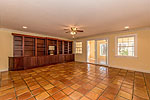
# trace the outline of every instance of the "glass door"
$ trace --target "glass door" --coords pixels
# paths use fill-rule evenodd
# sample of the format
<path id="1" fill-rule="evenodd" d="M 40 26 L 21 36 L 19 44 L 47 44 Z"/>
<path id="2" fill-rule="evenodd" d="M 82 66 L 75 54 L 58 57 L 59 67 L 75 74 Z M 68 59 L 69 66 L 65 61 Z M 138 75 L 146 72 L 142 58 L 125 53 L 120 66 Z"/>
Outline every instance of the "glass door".
<path id="1" fill-rule="evenodd" d="M 108 40 L 106 39 L 103 39 L 99 40 L 91 40 L 87 41 L 87 62 L 92 63 L 103 65 L 107 65 L 108 63 Z"/>
<path id="2" fill-rule="evenodd" d="M 91 40 L 87 41 L 87 62 L 91 63 L 95 63 L 95 40 Z"/>
<path id="3" fill-rule="evenodd" d="M 103 65 L 107 65 L 108 53 L 108 40 L 104 39 L 105 40 L 97 40 L 97 44 L 96 42 L 97 46 L 97 55 L 96 53 L 97 57 L 97 64 Z"/>

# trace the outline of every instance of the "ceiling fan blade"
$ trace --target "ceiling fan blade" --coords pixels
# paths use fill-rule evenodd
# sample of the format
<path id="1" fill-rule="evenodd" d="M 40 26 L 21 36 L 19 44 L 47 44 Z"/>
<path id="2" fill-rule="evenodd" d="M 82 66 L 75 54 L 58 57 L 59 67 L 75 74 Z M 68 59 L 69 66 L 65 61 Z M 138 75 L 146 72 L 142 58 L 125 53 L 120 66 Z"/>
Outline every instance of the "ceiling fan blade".
<path id="1" fill-rule="evenodd" d="M 71 27 L 71 31 L 74 31 L 73 28 L 74 27 Z"/>
<path id="2" fill-rule="evenodd" d="M 63 29 L 66 30 L 70 30 L 68 29 Z"/>
<path id="3" fill-rule="evenodd" d="M 57 25 L 64 27 L 70 27 L 68 25 L 60 24 Z"/>
<path id="4" fill-rule="evenodd" d="M 77 30 L 77 32 L 85 32 L 82 30 Z"/>
<path id="5" fill-rule="evenodd" d="M 66 31 L 68 32 L 64 32 L 66 33 L 70 33 L 70 31 Z"/>

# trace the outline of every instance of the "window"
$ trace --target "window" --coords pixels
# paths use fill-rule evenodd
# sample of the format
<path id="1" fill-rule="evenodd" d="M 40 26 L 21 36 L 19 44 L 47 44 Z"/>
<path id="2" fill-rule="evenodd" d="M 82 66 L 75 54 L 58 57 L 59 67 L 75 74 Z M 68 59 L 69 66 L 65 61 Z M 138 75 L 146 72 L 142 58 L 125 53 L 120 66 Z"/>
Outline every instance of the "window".
<path id="1" fill-rule="evenodd" d="M 125 36 L 117 37 L 117 47 L 116 50 L 117 48 L 116 52 L 117 51 L 116 55 L 117 53 L 117 56 L 136 56 L 136 35 L 127 35 L 129 36 Z"/>
<path id="2" fill-rule="evenodd" d="M 76 42 L 76 54 L 82 54 L 82 42 Z"/>

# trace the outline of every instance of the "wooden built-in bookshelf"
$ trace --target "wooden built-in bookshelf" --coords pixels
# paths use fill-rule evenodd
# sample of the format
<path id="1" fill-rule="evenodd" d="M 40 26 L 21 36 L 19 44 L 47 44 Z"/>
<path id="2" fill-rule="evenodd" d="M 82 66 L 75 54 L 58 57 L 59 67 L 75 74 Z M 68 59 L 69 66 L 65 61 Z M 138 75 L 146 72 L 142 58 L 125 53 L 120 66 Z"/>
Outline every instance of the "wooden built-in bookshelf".
<path id="1" fill-rule="evenodd" d="M 13 33 L 12 35 L 14 36 L 14 57 L 18 57 L 31 56 L 42 56 L 49 55 L 66 54 L 72 54 L 72 48 L 73 50 L 72 46 L 73 42 L 71 41 L 62 40 L 56 39 L 45 37 L 40 37 L 25 35 L 17 34 Z M 48 48 L 53 47 L 54 49 L 55 50 L 51 50 Z"/>
<path id="2" fill-rule="evenodd" d="M 53 64 L 66 62 L 70 61 L 74 61 L 74 54 L 72 54 L 72 49 L 73 41 L 65 40 L 56 39 L 47 37 L 41 37 L 35 36 L 25 35 L 13 33 L 12 34 L 14 37 L 14 44 L 13 42 L 14 47 L 13 52 L 14 50 L 14 55 L 13 57 L 9 57 L 9 70 L 11 71 L 15 70 L 19 70 L 33 68 L 35 67 L 48 65 Z"/>

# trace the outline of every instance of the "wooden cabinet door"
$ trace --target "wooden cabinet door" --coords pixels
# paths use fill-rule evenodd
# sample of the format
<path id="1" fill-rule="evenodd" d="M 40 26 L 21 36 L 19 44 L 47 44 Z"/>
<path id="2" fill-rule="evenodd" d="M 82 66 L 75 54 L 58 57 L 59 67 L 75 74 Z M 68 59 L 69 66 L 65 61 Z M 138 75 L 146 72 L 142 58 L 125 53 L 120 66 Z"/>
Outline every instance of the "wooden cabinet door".
<path id="1" fill-rule="evenodd" d="M 45 56 L 38 56 L 37 59 L 38 66 L 44 66 L 45 64 Z"/>
<path id="2" fill-rule="evenodd" d="M 64 55 L 62 54 L 60 54 L 58 60 L 59 58 L 59 63 L 63 63 L 64 61 Z"/>
<path id="3" fill-rule="evenodd" d="M 23 58 L 24 64 L 24 69 L 28 69 L 33 68 L 38 66 L 37 59 L 37 57 L 25 57 Z"/>
<path id="4" fill-rule="evenodd" d="M 24 68 L 23 61 L 23 57 L 9 57 L 9 69 L 10 71 L 17 70 L 23 70 Z"/>
<path id="5" fill-rule="evenodd" d="M 15 71 L 16 70 L 20 70 L 24 69 L 23 62 L 23 58 L 22 57 L 18 57 L 14 59 L 14 63 L 15 61 L 14 66 Z"/>

